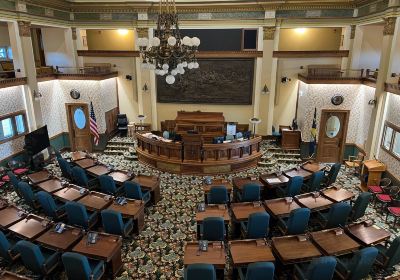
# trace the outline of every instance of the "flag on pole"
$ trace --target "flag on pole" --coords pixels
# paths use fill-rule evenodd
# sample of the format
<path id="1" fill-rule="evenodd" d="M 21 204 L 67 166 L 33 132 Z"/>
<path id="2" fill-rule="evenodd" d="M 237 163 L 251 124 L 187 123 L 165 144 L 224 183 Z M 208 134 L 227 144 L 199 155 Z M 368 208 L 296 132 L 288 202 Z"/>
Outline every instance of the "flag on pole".
<path id="1" fill-rule="evenodd" d="M 99 143 L 99 133 L 97 125 L 97 123 L 94 111 L 92 102 L 90 102 L 90 132 L 94 137 L 94 144 L 97 146 Z"/>
<path id="2" fill-rule="evenodd" d="M 311 139 L 309 149 L 309 155 L 312 156 L 315 152 L 316 143 L 317 129 L 316 119 L 317 117 L 317 111 L 316 106 L 314 112 L 313 120 L 310 132 L 311 134 Z"/>

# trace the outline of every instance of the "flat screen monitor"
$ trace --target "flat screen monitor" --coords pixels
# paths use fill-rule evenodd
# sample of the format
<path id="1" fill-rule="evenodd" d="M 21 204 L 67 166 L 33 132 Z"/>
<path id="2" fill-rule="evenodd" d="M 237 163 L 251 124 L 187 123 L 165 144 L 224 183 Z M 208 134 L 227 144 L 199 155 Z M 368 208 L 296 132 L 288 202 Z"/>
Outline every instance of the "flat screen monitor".
<path id="1" fill-rule="evenodd" d="M 227 133 L 225 134 L 230 135 L 236 135 L 236 124 L 234 123 L 228 123 L 227 126 L 227 130 L 226 128 Z"/>
<path id="2" fill-rule="evenodd" d="M 49 147 L 50 146 L 50 142 L 48 133 L 47 126 L 43 126 L 43 127 L 29 133 L 30 134 L 25 135 L 25 148 L 30 154 L 34 155 Z"/>

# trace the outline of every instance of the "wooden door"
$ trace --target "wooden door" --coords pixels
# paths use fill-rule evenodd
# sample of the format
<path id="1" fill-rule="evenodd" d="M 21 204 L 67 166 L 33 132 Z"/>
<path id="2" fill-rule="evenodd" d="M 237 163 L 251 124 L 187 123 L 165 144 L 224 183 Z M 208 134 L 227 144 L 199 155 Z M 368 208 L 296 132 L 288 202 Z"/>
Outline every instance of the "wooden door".
<path id="1" fill-rule="evenodd" d="M 333 110 L 323 109 L 321 115 L 321 121 L 319 131 L 318 145 L 317 152 L 317 161 L 322 162 L 342 162 L 343 160 L 344 151 L 346 139 L 349 116 L 350 112 L 347 110 Z"/>
<path id="2" fill-rule="evenodd" d="M 66 104 L 67 119 L 68 123 L 71 151 L 85 151 L 92 152 L 92 138 L 90 132 L 90 122 L 89 115 L 88 104 L 82 103 L 78 103 L 74 104 Z"/>

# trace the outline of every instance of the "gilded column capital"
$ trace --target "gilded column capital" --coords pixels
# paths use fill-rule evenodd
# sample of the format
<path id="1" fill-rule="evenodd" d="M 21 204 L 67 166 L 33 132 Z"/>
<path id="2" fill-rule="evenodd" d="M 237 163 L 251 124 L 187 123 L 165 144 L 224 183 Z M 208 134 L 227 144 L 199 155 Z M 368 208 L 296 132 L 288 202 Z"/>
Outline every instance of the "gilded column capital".
<path id="1" fill-rule="evenodd" d="M 389 18 L 384 18 L 384 24 L 383 35 L 394 35 L 395 26 L 396 22 L 396 17 L 387 17 Z"/>
<path id="2" fill-rule="evenodd" d="M 350 28 L 351 26 L 350 39 L 354 39 L 355 37 L 356 25 L 351 25 Z"/>
<path id="3" fill-rule="evenodd" d="M 73 40 L 77 40 L 77 29 L 74 27 L 71 28 L 72 34 L 72 38 Z"/>
<path id="4" fill-rule="evenodd" d="M 147 39 L 148 35 L 148 28 L 136 28 L 138 38 L 142 38 L 146 37 Z"/>
<path id="5" fill-rule="evenodd" d="M 30 37 L 31 35 L 31 22 L 25 21 L 18 21 L 19 33 L 20 37 Z"/>
<path id="6" fill-rule="evenodd" d="M 274 40 L 275 32 L 276 28 L 274 27 L 263 27 L 263 40 Z"/>

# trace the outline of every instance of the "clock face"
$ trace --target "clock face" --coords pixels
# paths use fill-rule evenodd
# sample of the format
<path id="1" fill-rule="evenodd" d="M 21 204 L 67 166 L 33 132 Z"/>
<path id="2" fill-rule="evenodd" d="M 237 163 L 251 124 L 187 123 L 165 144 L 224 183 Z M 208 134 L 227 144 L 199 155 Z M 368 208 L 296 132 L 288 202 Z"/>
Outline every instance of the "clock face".
<path id="1" fill-rule="evenodd" d="M 331 100 L 332 104 L 337 106 L 342 104 L 344 100 L 344 97 L 341 95 L 336 95 L 332 97 Z"/>
<path id="2" fill-rule="evenodd" d="M 78 90 L 74 89 L 73 88 L 70 92 L 70 96 L 74 99 L 79 99 L 80 97 L 80 92 Z"/>

